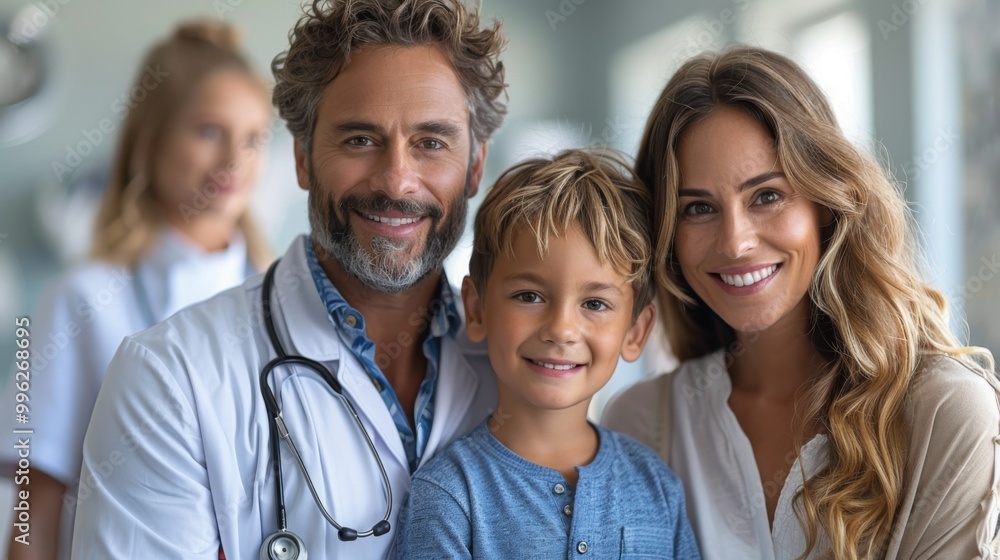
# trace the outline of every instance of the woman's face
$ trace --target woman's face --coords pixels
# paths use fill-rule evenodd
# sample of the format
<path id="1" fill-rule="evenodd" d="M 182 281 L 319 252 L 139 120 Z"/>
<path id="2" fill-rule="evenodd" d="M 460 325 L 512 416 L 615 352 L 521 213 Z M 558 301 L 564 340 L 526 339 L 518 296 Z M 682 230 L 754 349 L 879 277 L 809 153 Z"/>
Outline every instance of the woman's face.
<path id="1" fill-rule="evenodd" d="M 696 294 L 736 332 L 764 331 L 781 324 L 795 331 L 806 328 L 809 308 L 808 289 L 821 253 L 820 234 L 822 207 L 800 195 L 783 174 L 772 139 L 767 130 L 744 110 L 725 105 L 691 126 L 681 135 L 678 147 L 680 174 L 677 226 L 674 249 L 684 277 Z"/>
<path id="2" fill-rule="evenodd" d="M 267 137 L 271 111 L 265 92 L 250 76 L 234 71 L 223 71 L 210 76 L 198 89 L 192 99 L 169 125 L 161 149 L 156 153 L 154 185 L 155 193 L 167 218 L 182 228 L 199 220 L 220 220 L 235 223 L 247 208 L 251 188 L 255 183 L 266 152 L 263 140 Z"/>

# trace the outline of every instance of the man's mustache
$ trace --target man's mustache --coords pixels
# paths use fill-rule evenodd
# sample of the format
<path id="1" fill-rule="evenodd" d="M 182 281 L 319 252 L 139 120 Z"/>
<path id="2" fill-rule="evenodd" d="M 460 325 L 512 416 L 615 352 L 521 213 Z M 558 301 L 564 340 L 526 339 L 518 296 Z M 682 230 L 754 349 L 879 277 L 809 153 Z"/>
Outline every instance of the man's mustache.
<path id="1" fill-rule="evenodd" d="M 349 212 L 358 212 L 377 213 L 394 211 L 413 216 L 427 216 L 436 221 L 445 215 L 442 206 L 431 203 L 424 203 L 407 199 L 394 199 L 382 194 L 364 197 L 355 195 L 346 197 L 340 201 L 339 207 L 345 219 Z"/>

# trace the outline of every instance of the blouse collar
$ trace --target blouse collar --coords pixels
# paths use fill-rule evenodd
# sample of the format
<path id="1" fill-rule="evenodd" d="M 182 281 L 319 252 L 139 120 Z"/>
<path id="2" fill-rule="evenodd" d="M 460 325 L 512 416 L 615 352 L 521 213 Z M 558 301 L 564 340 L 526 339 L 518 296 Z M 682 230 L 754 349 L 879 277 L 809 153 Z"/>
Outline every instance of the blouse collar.
<path id="1" fill-rule="evenodd" d="M 163 228 L 153 249 L 137 266 L 138 297 L 147 321 L 151 324 L 162 320 L 183 308 L 237 285 L 255 272 L 249 262 L 245 239 L 240 231 L 236 234 L 225 249 L 213 252 L 206 251 L 174 228 L 169 226 Z"/>

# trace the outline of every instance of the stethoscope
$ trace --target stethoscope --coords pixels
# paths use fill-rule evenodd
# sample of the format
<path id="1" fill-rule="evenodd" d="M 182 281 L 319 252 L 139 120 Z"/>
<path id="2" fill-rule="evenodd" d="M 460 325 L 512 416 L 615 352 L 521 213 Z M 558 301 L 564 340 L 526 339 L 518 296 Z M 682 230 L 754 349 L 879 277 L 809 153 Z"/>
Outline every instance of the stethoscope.
<path id="1" fill-rule="evenodd" d="M 392 529 L 389 522 L 392 506 L 392 495 L 388 476 L 377 451 L 368 433 L 351 403 L 343 394 L 342 387 L 327 367 L 317 361 L 301 356 L 287 355 L 277 335 L 271 313 L 270 298 L 277 262 L 276 260 L 266 272 L 262 288 L 262 301 L 264 321 L 268 335 L 278 356 L 267 363 L 260 374 L 260 387 L 269 418 L 272 463 L 276 478 L 276 507 L 278 531 L 265 538 L 261 546 L 259 560 L 307 560 L 307 550 L 301 538 L 287 530 L 280 455 L 280 444 L 276 434 L 285 441 L 307 483 L 313 498 L 326 520 L 338 530 L 338 538 L 342 541 L 353 541 L 360 537 L 385 535 Z M 337 523 L 325 508 L 317 492 L 283 420 L 278 404 L 268 384 L 269 375 L 277 366 L 296 364 L 307 368 L 320 375 L 348 409 L 364 437 L 380 471 L 386 495 L 386 510 L 382 520 L 378 522 L 369 530 L 361 532 Z"/>

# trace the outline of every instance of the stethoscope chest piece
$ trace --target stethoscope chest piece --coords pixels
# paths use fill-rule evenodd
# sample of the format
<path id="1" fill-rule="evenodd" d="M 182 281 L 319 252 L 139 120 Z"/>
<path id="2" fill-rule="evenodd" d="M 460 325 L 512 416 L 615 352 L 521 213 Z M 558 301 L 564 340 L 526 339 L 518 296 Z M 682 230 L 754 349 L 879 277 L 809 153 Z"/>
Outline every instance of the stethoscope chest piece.
<path id="1" fill-rule="evenodd" d="M 269 440 L 275 477 L 275 509 L 278 531 L 267 537 L 261 546 L 259 560 L 308 560 L 304 542 L 296 535 L 287 530 L 281 466 L 280 440 L 284 440 L 302 474 L 316 505 L 328 523 L 337 529 L 339 540 L 346 542 L 354 541 L 361 537 L 386 535 L 391 531 L 392 493 L 389 479 L 375 446 L 352 404 L 343 394 L 342 387 L 330 369 L 322 364 L 306 357 L 287 354 L 280 341 L 272 318 L 270 296 L 273 286 L 274 276 L 278 261 L 274 261 L 265 275 L 262 291 L 262 305 L 266 330 L 277 356 L 265 365 L 259 376 L 260 389 L 269 418 Z M 385 492 L 386 507 L 383 519 L 366 531 L 361 531 L 338 524 L 324 506 L 281 415 L 281 410 L 269 385 L 269 374 L 280 365 L 297 365 L 313 371 L 324 380 L 350 413 L 356 424 L 358 431 L 363 435 L 371 454 L 378 466 Z"/>
<path id="2" fill-rule="evenodd" d="M 303 541 L 296 535 L 288 531 L 279 531 L 274 533 L 265 539 L 260 549 L 259 560 L 307 560 L 307 553 Z"/>

